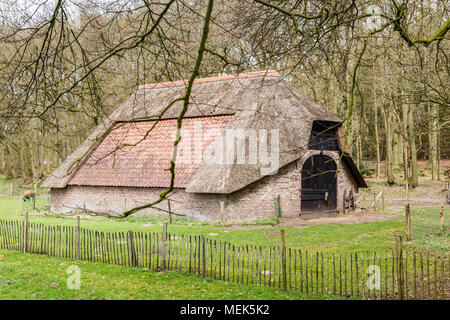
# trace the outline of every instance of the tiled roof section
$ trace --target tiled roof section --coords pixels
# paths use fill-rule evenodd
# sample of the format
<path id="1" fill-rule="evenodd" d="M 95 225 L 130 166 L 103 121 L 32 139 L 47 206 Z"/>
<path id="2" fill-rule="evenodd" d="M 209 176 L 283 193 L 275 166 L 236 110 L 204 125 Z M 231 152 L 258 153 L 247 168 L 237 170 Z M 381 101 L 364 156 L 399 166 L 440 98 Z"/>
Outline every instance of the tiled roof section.
<path id="1" fill-rule="evenodd" d="M 223 76 L 200 78 L 194 80 L 195 84 L 211 82 L 226 80 L 238 79 L 255 77 L 262 76 L 279 76 L 278 72 L 271 70 L 262 71 L 243 73 Z M 179 81 L 165 82 L 147 84 L 139 86 L 139 89 L 147 89 L 160 88 L 187 85 L 188 80 L 177 80 Z"/>
<path id="2" fill-rule="evenodd" d="M 68 185 L 113 186 L 144 187 L 168 187 L 170 182 L 170 174 L 167 170 L 170 164 L 177 125 L 177 119 L 166 119 L 168 120 L 131 122 L 116 124 L 113 129 L 92 153 L 70 181 Z M 217 135 L 205 134 L 214 130 L 218 133 L 222 131 L 231 119 L 233 115 L 187 118 L 183 120 L 181 139 L 178 150 L 175 174 L 174 188 L 185 188 L 195 170 L 200 164 L 198 154 L 203 152 L 210 143 L 214 142 Z M 195 143 L 200 144 L 202 148 L 194 147 Z M 199 142 L 199 137 L 203 137 Z"/>

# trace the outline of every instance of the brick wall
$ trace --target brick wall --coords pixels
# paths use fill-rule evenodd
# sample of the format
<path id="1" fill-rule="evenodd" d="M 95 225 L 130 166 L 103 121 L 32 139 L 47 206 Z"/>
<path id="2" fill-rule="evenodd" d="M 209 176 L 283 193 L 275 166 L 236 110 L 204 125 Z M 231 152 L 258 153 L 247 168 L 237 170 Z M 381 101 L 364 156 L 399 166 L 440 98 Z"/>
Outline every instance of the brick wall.
<path id="1" fill-rule="evenodd" d="M 183 214 L 187 219 L 210 221 L 216 221 L 220 219 L 220 201 L 225 201 L 225 221 L 239 221 L 272 218 L 275 214 L 274 207 L 274 198 L 280 195 L 283 215 L 285 217 L 298 217 L 301 206 L 300 200 L 301 192 L 301 169 L 304 162 L 308 157 L 321 152 L 317 151 L 309 151 L 304 157 L 285 166 L 275 175 L 265 177 L 251 184 L 243 189 L 227 195 L 213 194 L 199 194 L 187 193 L 182 189 L 175 189 L 171 196 L 171 208 L 173 212 Z M 51 199 L 51 211 L 63 213 L 86 210 L 111 214 L 119 214 L 128 209 L 151 202 L 159 198 L 159 194 L 164 188 L 107 187 L 81 186 L 69 186 L 62 189 L 51 189 L 50 193 Z M 342 211 L 342 198 L 345 189 L 357 192 L 356 185 L 348 169 L 344 166 L 338 171 L 337 186 L 338 211 Z M 152 214 L 157 214 L 167 216 L 167 212 L 152 208 L 139 212 L 136 216 Z M 322 153 L 334 159 L 339 157 L 338 152 L 328 151 Z M 166 200 L 155 207 L 164 210 L 169 208 Z"/>

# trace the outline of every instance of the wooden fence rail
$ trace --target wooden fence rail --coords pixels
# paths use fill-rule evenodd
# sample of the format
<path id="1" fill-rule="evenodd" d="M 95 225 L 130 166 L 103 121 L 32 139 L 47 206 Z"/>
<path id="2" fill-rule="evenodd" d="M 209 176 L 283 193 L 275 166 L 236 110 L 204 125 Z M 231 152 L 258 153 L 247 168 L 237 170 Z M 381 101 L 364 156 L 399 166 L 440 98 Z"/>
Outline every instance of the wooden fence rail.
<path id="1" fill-rule="evenodd" d="M 401 242 L 392 250 L 331 253 L 285 247 L 283 239 L 280 246 L 259 246 L 235 244 L 213 240 L 200 235 L 176 235 L 171 233 L 123 232 L 104 232 L 81 227 L 78 220 L 76 226 L 53 226 L 32 222 L 24 221 L 0 220 L 0 248 L 43 254 L 58 257 L 144 268 L 159 271 L 164 270 L 198 274 L 205 277 L 243 284 L 259 285 L 313 294 L 334 295 L 367 299 L 449 299 L 449 263 L 448 254 L 429 250 L 421 251 L 403 248 Z"/>

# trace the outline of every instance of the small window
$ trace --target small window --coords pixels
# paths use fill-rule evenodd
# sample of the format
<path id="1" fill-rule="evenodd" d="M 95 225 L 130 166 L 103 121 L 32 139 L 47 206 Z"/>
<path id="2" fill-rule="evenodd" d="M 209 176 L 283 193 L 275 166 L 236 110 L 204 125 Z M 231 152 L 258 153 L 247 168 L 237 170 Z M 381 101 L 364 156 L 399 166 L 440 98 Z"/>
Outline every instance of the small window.
<path id="1" fill-rule="evenodd" d="M 331 150 L 335 151 L 339 150 L 339 147 L 337 139 L 336 131 L 338 123 L 334 122 L 322 121 L 314 121 L 309 141 L 308 148 L 314 150 Z"/>

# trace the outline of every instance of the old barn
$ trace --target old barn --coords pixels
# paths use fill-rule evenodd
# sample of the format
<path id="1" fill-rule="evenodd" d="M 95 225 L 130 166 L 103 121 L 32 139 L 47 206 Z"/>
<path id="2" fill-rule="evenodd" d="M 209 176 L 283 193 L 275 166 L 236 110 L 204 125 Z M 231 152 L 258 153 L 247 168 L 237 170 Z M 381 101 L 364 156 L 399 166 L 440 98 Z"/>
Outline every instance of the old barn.
<path id="1" fill-rule="evenodd" d="M 342 151 L 341 119 L 330 113 L 286 82 L 274 71 L 266 71 L 197 79 L 193 86 L 191 104 L 184 119 L 176 165 L 174 190 L 170 197 L 171 210 L 196 220 L 219 220 L 222 216 L 227 222 L 270 218 L 274 216 L 274 198 L 280 195 L 283 217 L 311 218 L 334 215 L 343 210 L 344 197 L 357 194 L 359 188 L 366 187 L 365 181 L 349 155 Z M 177 127 L 177 118 L 183 103 L 179 101 L 166 108 L 172 102 L 184 94 L 185 81 L 141 85 L 136 92 L 103 121 L 80 147 L 63 162 L 42 185 L 50 188 L 50 207 L 53 212 L 85 211 L 119 214 L 128 209 L 154 201 L 169 184 L 171 174 L 166 170 L 169 166 Z M 143 211 L 138 214 L 166 214 L 168 201 Z"/>

